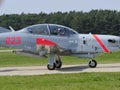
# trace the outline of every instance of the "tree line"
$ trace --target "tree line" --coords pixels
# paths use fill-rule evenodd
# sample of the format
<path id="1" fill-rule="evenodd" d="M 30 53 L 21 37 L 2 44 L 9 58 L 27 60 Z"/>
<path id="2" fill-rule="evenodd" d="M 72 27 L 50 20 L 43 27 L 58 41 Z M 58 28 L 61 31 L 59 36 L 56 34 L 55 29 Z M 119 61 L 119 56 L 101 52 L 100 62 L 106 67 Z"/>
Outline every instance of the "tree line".
<path id="1" fill-rule="evenodd" d="M 86 33 L 103 34 L 120 35 L 120 13 L 119 11 L 111 10 L 92 10 L 88 12 L 76 11 L 64 12 L 60 12 L 50 13 L 49 14 L 41 12 L 42 13 L 36 14 L 23 14 L 25 13 L 17 14 L 11 14 L 9 15 L 5 14 L 0 16 L 0 26 L 2 27 L 9 28 L 7 27 L 11 26 L 16 30 L 18 30 L 30 25 L 37 24 L 46 23 L 59 24 L 67 26 L 72 28 L 78 32 L 81 33 Z"/>

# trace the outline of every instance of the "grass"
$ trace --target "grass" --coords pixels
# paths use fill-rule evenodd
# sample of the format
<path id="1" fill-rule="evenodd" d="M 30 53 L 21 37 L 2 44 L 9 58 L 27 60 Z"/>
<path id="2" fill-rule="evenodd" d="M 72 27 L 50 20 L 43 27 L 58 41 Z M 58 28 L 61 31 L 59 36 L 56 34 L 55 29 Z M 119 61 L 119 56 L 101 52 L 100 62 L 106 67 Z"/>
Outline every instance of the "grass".
<path id="1" fill-rule="evenodd" d="M 120 51 L 117 52 L 109 53 L 108 53 L 101 55 L 94 59 L 98 60 L 99 63 L 120 63 Z"/>
<path id="2" fill-rule="evenodd" d="M 15 77 L 7 76 L 1 76 L 0 79 L 0 90 L 120 90 L 120 72 L 116 73 L 88 73 L 72 74 L 59 74 L 51 75 L 35 76 L 13 76 Z"/>
<path id="3" fill-rule="evenodd" d="M 23 66 L 36 65 L 45 65 L 47 62 L 47 58 L 37 58 L 25 56 L 20 55 L 13 53 L 0 53 L 0 64 L 1 68 L 3 66 Z"/>
<path id="4" fill-rule="evenodd" d="M 31 76 L 0 76 L 0 90 L 120 90 L 120 72 L 115 72 L 117 73 L 88 73 L 70 74 L 61 74 L 49 75 Z M 48 62 L 47 58 L 37 58 L 24 56 L 13 53 L 0 53 L 0 65 L 1 67 L 6 66 L 21 66 L 40 65 L 46 65 Z M 98 62 L 99 63 L 120 63 L 120 51 L 118 52 L 117 52 L 106 54 L 100 55 L 100 56 L 95 58 Z M 77 57 L 63 56 L 62 58 L 63 64 L 77 64 L 88 63 L 88 59 L 78 58 Z"/>
<path id="5" fill-rule="evenodd" d="M 47 65 L 48 61 L 48 58 L 40 58 L 32 57 L 24 56 L 13 53 L 7 52 L 9 53 L 0 53 L 0 67 L 7 66 L 23 66 L 38 65 Z M 95 58 L 98 62 L 99 63 L 120 63 L 120 51 L 118 52 L 110 53 L 101 55 Z M 64 65 L 67 64 L 87 64 L 89 60 L 88 58 L 80 58 L 68 56 L 62 56 L 61 59 L 62 57 L 62 61 Z"/>

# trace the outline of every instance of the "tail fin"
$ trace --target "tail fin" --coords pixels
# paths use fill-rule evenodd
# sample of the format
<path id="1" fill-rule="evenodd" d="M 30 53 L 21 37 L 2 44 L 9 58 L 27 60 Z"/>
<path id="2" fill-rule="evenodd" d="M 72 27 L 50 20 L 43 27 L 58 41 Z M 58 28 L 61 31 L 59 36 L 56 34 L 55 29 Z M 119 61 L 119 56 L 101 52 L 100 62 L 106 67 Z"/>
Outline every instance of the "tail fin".
<path id="1" fill-rule="evenodd" d="M 1 27 L 0 28 L 0 33 L 12 32 L 11 31 L 11 30 Z"/>

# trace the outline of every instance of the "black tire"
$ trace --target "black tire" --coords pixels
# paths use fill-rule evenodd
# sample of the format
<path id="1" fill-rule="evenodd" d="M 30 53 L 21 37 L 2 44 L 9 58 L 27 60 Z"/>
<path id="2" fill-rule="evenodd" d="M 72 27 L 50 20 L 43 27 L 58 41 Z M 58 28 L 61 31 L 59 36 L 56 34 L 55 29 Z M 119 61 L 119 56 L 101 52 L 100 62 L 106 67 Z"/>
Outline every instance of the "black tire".
<path id="1" fill-rule="evenodd" d="M 55 62 L 53 65 L 49 65 L 49 63 L 47 66 L 48 70 L 55 70 L 56 66 L 55 67 Z"/>
<path id="2" fill-rule="evenodd" d="M 56 68 L 61 68 L 62 64 L 61 60 L 56 60 L 55 63 Z"/>
<path id="3" fill-rule="evenodd" d="M 62 63 L 61 59 L 59 55 L 56 55 L 55 58 L 55 65 L 57 69 L 58 67 L 58 69 L 62 67 Z"/>
<path id="4" fill-rule="evenodd" d="M 97 66 L 97 62 L 95 60 L 91 60 L 89 63 L 89 67 L 94 68 Z"/>

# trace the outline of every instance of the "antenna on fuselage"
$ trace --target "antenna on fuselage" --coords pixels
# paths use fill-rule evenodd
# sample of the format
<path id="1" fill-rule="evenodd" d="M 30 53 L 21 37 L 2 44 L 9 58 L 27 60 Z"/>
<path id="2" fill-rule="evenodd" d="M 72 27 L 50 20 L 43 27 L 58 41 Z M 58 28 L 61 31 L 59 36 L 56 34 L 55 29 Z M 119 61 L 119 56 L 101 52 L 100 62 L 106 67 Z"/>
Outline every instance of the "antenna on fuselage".
<path id="1" fill-rule="evenodd" d="M 10 25 L 9 27 L 12 32 L 16 32 L 15 31 Z"/>

